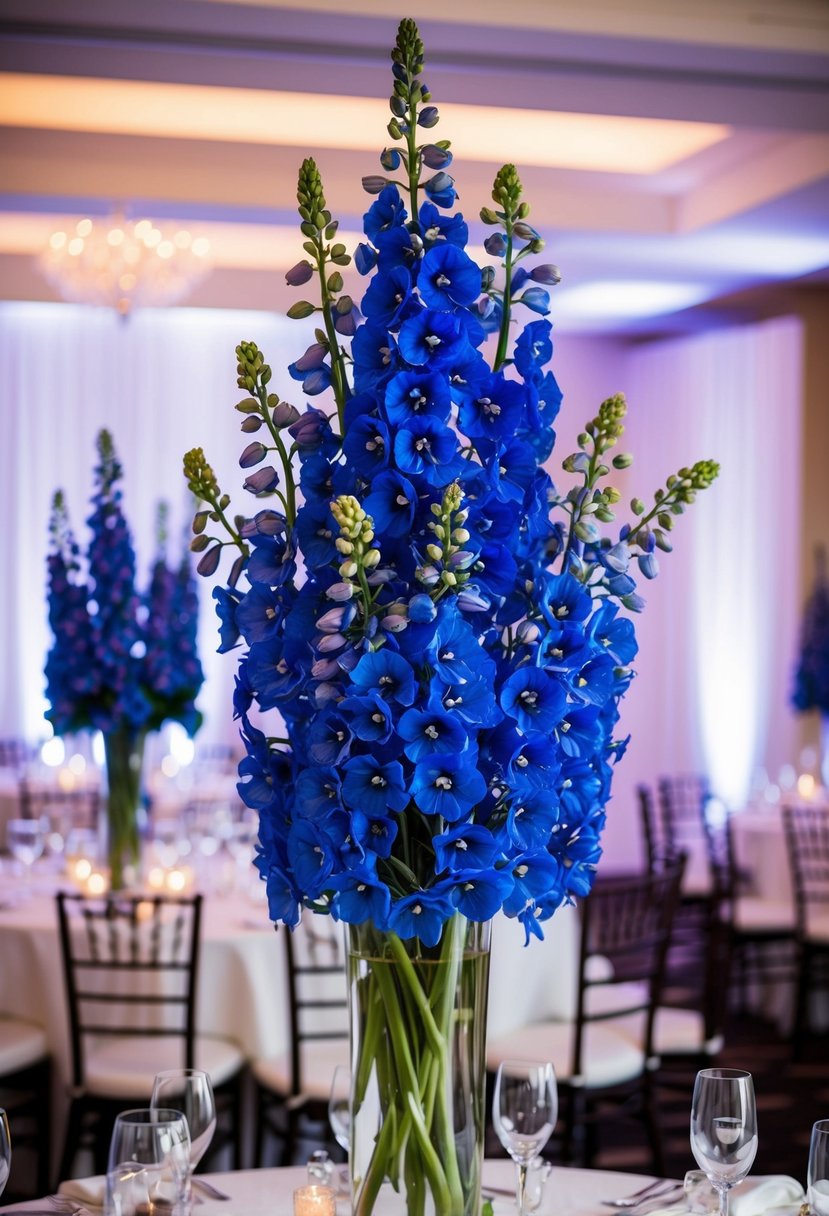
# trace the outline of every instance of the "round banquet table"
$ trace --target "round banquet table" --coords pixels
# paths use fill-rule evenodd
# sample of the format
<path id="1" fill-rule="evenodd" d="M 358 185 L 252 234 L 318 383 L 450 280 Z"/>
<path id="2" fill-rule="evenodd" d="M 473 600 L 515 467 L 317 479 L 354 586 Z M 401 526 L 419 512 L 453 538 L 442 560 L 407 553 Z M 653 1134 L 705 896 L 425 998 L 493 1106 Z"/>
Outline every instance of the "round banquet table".
<path id="1" fill-rule="evenodd" d="M 241 1212 L 246 1216 L 293 1216 L 293 1190 L 308 1184 L 305 1168 L 251 1170 L 212 1174 L 206 1177 L 229 1195 L 231 1202 L 215 1200 L 200 1192 L 199 1216 L 235 1216 Z M 546 1184 L 537 1216 L 596 1216 L 603 1199 L 627 1194 L 643 1186 L 647 1180 L 643 1175 L 572 1168 L 554 1167 Z M 515 1166 L 509 1160 L 487 1160 L 483 1170 L 483 1193 L 487 1193 L 487 1186 L 507 1190 L 515 1184 Z M 515 1216 L 515 1199 L 498 1194 L 493 1197 L 494 1216 Z M 0 1212 L 12 1214 L 19 1209 L 21 1215 L 37 1206 L 31 1202 L 0 1208 Z M 346 1216 L 350 1209 L 346 1200 L 339 1200 L 337 1207 L 338 1216 Z M 379 1204 L 374 1216 L 383 1216 L 383 1209 Z M 93 1213 L 102 1209 L 89 1208 Z"/>
<path id="2" fill-rule="evenodd" d="M 274 932 L 264 903 L 244 894 L 208 894 L 203 903 L 201 953 L 198 973 L 196 1026 L 199 1032 L 235 1039 L 248 1058 L 280 1055 L 289 1049 L 288 993 L 283 930 Z M 0 959 L 2 963 L 0 1013 L 36 1022 L 44 1027 L 53 1061 L 55 1081 L 55 1145 L 61 1144 L 71 1069 L 69 1030 L 54 895 L 60 881 L 35 863 L 32 897 L 20 900 L 20 879 L 0 874 Z M 578 919 L 574 908 L 563 908 L 544 926 L 545 940 L 523 948 L 524 932 L 520 924 L 498 915 L 493 923 L 488 1029 L 492 1037 L 500 1037 L 533 1021 L 574 1015 L 576 996 L 578 953 Z"/>

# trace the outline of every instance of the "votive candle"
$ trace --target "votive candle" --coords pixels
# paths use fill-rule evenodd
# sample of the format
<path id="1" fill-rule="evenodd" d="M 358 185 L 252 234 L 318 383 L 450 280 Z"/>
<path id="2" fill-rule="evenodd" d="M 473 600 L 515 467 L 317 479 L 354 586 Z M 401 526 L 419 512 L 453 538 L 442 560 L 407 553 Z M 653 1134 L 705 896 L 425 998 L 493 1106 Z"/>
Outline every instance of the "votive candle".
<path id="1" fill-rule="evenodd" d="M 294 1190 L 294 1216 L 336 1216 L 335 1191 L 331 1188 L 319 1185 L 309 1185 Z"/>

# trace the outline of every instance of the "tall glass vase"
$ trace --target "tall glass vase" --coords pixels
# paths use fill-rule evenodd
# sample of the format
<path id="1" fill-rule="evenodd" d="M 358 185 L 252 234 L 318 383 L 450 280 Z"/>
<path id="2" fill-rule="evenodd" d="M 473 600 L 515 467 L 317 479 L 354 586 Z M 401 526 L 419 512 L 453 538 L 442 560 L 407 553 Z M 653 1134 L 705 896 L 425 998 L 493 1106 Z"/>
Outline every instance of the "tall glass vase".
<path id="1" fill-rule="evenodd" d="M 436 947 L 426 947 L 417 939 L 403 940 L 393 933 L 378 932 L 371 924 L 349 926 L 348 978 L 350 999 L 352 1074 L 351 1151 L 352 1212 L 357 1216 L 377 1214 L 400 1216 L 477 1216 L 480 1210 L 480 1183 L 484 1144 L 486 1015 L 488 987 L 490 924 L 469 922 L 458 913 L 445 923 L 442 936 Z"/>
<path id="2" fill-rule="evenodd" d="M 139 862 L 140 844 L 138 825 L 145 732 L 136 732 L 124 726 L 105 733 L 104 738 L 107 784 L 105 834 L 111 889 L 120 890 L 131 877 Z"/>

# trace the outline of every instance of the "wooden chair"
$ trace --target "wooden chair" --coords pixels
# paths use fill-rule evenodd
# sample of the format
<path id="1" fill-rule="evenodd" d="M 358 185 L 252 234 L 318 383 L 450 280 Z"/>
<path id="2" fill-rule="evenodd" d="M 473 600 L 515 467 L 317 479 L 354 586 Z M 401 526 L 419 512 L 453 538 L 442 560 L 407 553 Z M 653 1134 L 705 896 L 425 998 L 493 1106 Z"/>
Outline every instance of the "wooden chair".
<path id="1" fill-rule="evenodd" d="M 812 994 L 821 989 L 829 989 L 829 808 L 803 805 L 783 808 L 784 825 L 796 906 L 797 992 L 793 1033 L 794 1058 L 801 1059 L 805 1038 L 810 1028 L 809 1007 Z"/>
<path id="2" fill-rule="evenodd" d="M 654 1074 L 660 1062 L 654 1047 L 654 1023 L 660 999 L 666 954 L 684 866 L 680 862 L 649 874 L 598 880 L 591 895 L 581 904 L 582 920 L 577 1006 L 573 1020 L 536 1022 L 487 1045 L 487 1068 L 492 1074 L 505 1058 L 552 1061 L 563 1100 L 564 1157 L 589 1163 L 595 1151 L 596 1130 L 606 1118 L 630 1115 L 642 1118 L 652 1153 L 654 1173 L 663 1173 L 661 1138 L 654 1097 Z"/>
<path id="3" fill-rule="evenodd" d="M 725 807 L 711 798 L 705 804 L 703 820 L 712 879 L 713 901 L 713 921 L 724 942 L 724 965 L 741 1009 L 746 1007 L 749 988 L 752 983 L 793 983 L 795 976 L 795 914 L 790 902 L 767 899 L 754 892 L 751 885 L 751 875 L 739 869 L 735 852 L 731 818 Z"/>
<path id="4" fill-rule="evenodd" d="M 36 1024 L 3 1015 L 0 1019 L 0 1105 L 8 1111 L 15 1151 L 25 1146 L 33 1151 L 36 1161 L 36 1194 L 45 1194 L 50 1190 L 51 1066 L 45 1031 Z"/>
<path id="5" fill-rule="evenodd" d="M 687 861 L 681 899 L 682 907 L 701 906 L 704 910 L 710 902 L 713 891 L 713 881 L 707 861 L 708 856 L 705 829 L 705 808 L 711 796 L 708 778 L 695 772 L 669 776 L 661 776 L 658 781 L 658 795 L 665 854 L 669 857 L 675 857 L 682 853 L 686 854 Z"/>
<path id="6" fill-rule="evenodd" d="M 327 1126 L 327 1108 L 335 1066 L 349 1064 L 349 1034 L 343 927 L 327 917 L 306 917 L 295 931 L 281 930 L 284 947 L 289 1008 L 290 1048 L 283 1056 L 252 1060 L 251 1069 L 256 1088 L 257 1109 L 256 1162 L 261 1165 L 268 1131 L 283 1143 L 282 1164 L 292 1165 L 303 1121 L 317 1121 Z"/>
<path id="7" fill-rule="evenodd" d="M 47 818 L 51 829 L 57 831 L 64 837 L 71 828 L 97 830 L 102 803 L 101 791 L 95 788 L 64 790 L 56 786 L 45 787 L 22 778 L 19 783 L 18 789 L 21 818 Z"/>
<path id="8" fill-rule="evenodd" d="M 211 1074 L 218 1108 L 232 1119 L 232 1144 L 238 1165 L 240 1126 L 240 1082 L 245 1060 L 236 1042 L 196 1033 L 195 1008 L 202 896 L 110 896 L 96 899 L 60 891 L 56 897 L 72 1047 L 71 1103 L 59 1177 L 69 1178 L 74 1158 L 84 1144 L 92 1148 L 97 1172 L 105 1170 L 112 1118 L 120 1109 L 148 1105 L 156 1072 L 171 1068 L 198 1067 Z"/>
<path id="9" fill-rule="evenodd" d="M 641 784 L 636 787 L 644 849 L 644 858 L 646 867 L 650 872 L 673 854 L 665 835 L 663 820 L 657 806 L 651 786 Z"/>

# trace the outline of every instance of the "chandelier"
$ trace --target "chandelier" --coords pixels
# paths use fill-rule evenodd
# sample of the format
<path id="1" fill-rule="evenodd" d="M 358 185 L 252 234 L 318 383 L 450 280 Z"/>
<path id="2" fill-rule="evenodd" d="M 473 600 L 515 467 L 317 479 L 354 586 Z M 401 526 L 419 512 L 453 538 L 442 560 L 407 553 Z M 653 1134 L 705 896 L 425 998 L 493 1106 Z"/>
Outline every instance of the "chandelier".
<path id="1" fill-rule="evenodd" d="M 203 237 L 194 237 L 186 230 L 166 231 L 148 219 L 132 221 L 119 216 L 109 221 L 80 220 L 71 231 L 54 231 L 37 264 L 48 281 L 66 301 L 110 306 L 126 317 L 135 307 L 171 305 L 186 296 L 208 272 L 209 242 Z"/>

